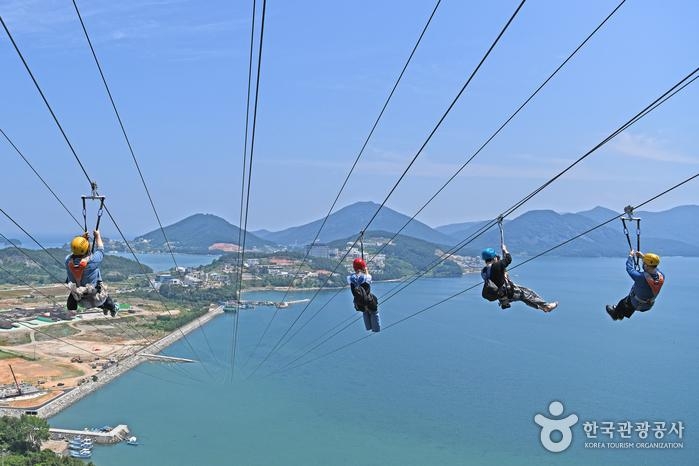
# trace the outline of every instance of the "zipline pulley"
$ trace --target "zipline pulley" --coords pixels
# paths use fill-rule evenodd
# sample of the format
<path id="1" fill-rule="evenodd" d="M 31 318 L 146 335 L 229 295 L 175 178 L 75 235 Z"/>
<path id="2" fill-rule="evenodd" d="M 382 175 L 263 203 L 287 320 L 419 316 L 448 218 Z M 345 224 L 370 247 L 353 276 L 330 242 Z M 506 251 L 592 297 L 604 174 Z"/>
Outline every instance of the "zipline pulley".
<path id="1" fill-rule="evenodd" d="M 504 232 L 502 224 L 504 220 L 503 216 L 499 216 L 497 219 L 498 226 L 500 234 L 500 242 L 501 250 L 505 251 L 504 250 Z"/>
<path id="2" fill-rule="evenodd" d="M 641 218 L 637 217 L 634 217 L 633 212 L 634 208 L 628 204 L 624 209 L 625 215 L 620 217 L 623 225 L 623 231 L 626 237 L 628 245 L 630 250 L 634 250 L 631 240 L 629 231 L 627 225 L 627 221 L 632 225 L 635 221 L 636 227 L 636 246 L 635 250 L 640 252 L 640 239 L 641 231 L 640 226 Z M 635 256 L 634 259 L 635 269 L 640 271 L 639 257 Z"/>
<path id="3" fill-rule="evenodd" d="M 87 223 L 87 200 L 99 201 L 99 206 L 97 212 L 97 218 L 96 223 L 95 230 L 99 230 L 100 222 L 104 207 L 105 196 L 99 195 L 97 191 L 98 187 L 96 182 L 92 181 L 91 184 L 91 195 L 87 196 L 85 195 L 81 196 L 82 202 L 82 210 L 84 225 L 84 235 L 89 238 L 89 233 Z M 93 237 L 92 252 L 94 252 L 95 246 L 94 238 Z"/>
<path id="4" fill-rule="evenodd" d="M 364 255 L 363 242 L 364 230 L 360 231 L 359 239 L 360 245 L 361 259 L 364 260 Z"/>

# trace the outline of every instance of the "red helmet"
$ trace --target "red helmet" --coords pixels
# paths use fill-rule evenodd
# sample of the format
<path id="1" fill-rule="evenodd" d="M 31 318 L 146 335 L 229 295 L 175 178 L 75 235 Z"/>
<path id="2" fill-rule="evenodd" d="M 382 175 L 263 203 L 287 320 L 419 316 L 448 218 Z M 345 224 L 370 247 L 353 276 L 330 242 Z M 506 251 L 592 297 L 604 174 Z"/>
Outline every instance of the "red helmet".
<path id="1" fill-rule="evenodd" d="M 363 259 L 359 258 L 355 258 L 352 265 L 354 270 L 356 271 L 363 270 L 366 268 L 366 263 Z"/>

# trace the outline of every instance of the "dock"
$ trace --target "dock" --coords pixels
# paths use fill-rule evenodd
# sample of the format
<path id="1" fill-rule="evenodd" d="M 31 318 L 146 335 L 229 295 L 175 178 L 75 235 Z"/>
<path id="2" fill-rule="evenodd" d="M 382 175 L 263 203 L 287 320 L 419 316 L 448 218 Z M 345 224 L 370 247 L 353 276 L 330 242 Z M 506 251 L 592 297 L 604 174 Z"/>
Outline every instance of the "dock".
<path id="1" fill-rule="evenodd" d="M 84 438 L 90 438 L 96 444 L 114 444 L 122 441 L 129 436 L 129 430 L 127 425 L 120 425 L 107 432 L 88 430 L 77 430 L 53 428 L 49 429 L 50 438 L 53 440 L 64 440 L 68 441 L 77 437 Z"/>

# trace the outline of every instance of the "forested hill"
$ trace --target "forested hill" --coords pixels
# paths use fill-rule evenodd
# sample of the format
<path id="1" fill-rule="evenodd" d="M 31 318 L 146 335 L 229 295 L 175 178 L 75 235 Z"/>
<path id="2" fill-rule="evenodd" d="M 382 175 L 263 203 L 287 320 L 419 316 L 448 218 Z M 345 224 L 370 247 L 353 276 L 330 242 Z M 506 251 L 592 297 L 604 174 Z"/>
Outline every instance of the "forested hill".
<path id="1" fill-rule="evenodd" d="M 211 214 L 196 214 L 163 228 L 172 249 L 176 252 L 193 253 L 208 253 L 212 244 L 221 243 L 238 244 L 240 229 L 236 226 L 231 224 L 222 218 Z M 136 238 L 134 242 L 139 250 L 166 252 L 166 243 L 161 230 L 157 229 Z M 272 242 L 260 238 L 248 232 L 245 239 L 246 249 L 272 246 Z"/>
<path id="2" fill-rule="evenodd" d="M 27 249 L 5 248 L 0 250 L 0 283 L 5 283 L 21 285 L 30 284 L 43 284 L 63 282 L 66 276 L 64 261 L 69 251 L 58 248 L 50 248 L 45 251 Z M 152 269 L 145 265 L 141 267 L 136 261 L 114 255 L 106 254 L 101 268 L 103 280 L 122 280 L 131 275 L 143 273 L 152 273 Z"/>
<path id="3" fill-rule="evenodd" d="M 428 269 L 438 258 L 441 253 L 449 249 L 448 247 L 407 236 L 398 235 L 385 247 L 379 253 L 386 256 L 385 265 L 382 269 L 369 265 L 370 271 L 375 278 L 380 280 L 402 278 Z M 378 231 L 365 232 L 364 239 L 364 255 L 367 260 L 380 250 L 383 244 L 395 235 L 393 233 Z M 432 271 L 427 275 L 444 277 L 451 276 L 460 276 L 462 272 L 461 268 L 452 260 L 447 260 Z M 356 240 L 356 236 L 342 240 L 338 240 L 327 244 L 333 248 L 337 248 L 342 251 Z"/>

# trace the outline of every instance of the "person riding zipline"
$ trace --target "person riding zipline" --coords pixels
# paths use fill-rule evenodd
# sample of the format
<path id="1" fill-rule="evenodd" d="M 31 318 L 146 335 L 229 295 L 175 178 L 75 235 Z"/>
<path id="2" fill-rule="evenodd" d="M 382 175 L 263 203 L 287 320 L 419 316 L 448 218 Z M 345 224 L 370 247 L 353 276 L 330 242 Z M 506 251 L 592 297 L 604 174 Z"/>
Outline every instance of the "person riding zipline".
<path id="1" fill-rule="evenodd" d="M 104 245 L 99 230 L 94 230 L 94 251 L 90 254 L 90 244 L 87 233 L 74 237 L 71 243 L 71 254 L 67 256 L 65 262 L 67 273 L 66 281 L 70 288 L 70 293 L 67 298 L 67 310 L 77 310 L 79 304 L 87 308 L 97 307 L 102 309 L 105 316 L 109 313 L 113 318 L 117 313 L 117 305 L 111 298 L 102 282 L 100 265 L 104 257 Z"/>
<path id="2" fill-rule="evenodd" d="M 354 273 L 348 276 L 347 280 L 350 286 L 354 300 L 354 306 L 357 311 L 362 312 L 366 330 L 370 330 L 374 332 L 380 332 L 380 321 L 378 311 L 378 301 L 375 295 L 371 293 L 371 285 L 372 278 L 368 271 L 366 263 L 362 258 L 356 258 L 353 262 L 353 267 Z"/>
<path id="3" fill-rule="evenodd" d="M 651 309 L 663 285 L 665 277 L 657 268 L 660 262 L 660 257 L 652 253 L 643 253 L 632 249 L 630 252 L 626 262 L 626 268 L 627 272 L 634 282 L 634 283 L 628 295 L 620 300 L 616 306 L 612 305 L 606 305 L 606 311 L 613 320 L 621 320 L 625 317 L 629 319 L 635 311 L 644 312 Z M 634 257 L 638 257 L 642 259 L 643 266 L 642 267 L 643 271 L 636 270 L 634 262 Z"/>
<path id="4" fill-rule="evenodd" d="M 531 307 L 547 312 L 554 310 L 558 304 L 557 302 L 547 302 L 530 289 L 514 283 L 510 279 L 506 269 L 511 264 L 512 260 L 511 256 L 504 243 L 501 245 L 503 257 L 501 259 L 493 248 L 487 248 L 482 251 L 482 258 L 485 262 L 486 266 L 482 269 L 481 275 L 484 281 L 484 285 L 482 296 L 489 301 L 493 301 L 498 300 L 501 308 L 506 309 L 510 307 L 510 302 L 515 301 L 521 301 Z"/>

